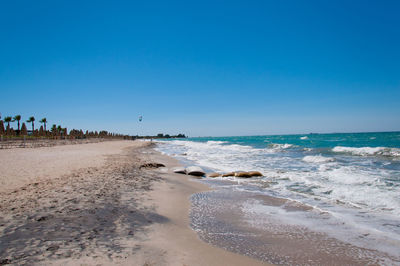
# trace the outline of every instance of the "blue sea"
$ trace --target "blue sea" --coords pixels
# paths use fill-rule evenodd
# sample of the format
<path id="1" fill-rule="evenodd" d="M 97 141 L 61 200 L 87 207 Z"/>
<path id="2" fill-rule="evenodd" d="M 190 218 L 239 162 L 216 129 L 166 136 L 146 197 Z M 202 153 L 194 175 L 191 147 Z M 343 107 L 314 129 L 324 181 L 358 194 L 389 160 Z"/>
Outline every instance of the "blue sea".
<path id="1" fill-rule="evenodd" d="M 365 257 L 365 261 L 381 256 L 381 260 L 370 260 L 379 264 L 397 264 L 400 251 L 400 132 L 375 132 L 373 133 L 343 133 L 321 134 L 279 135 L 228 137 L 209 137 L 166 140 L 158 140 L 158 150 L 176 158 L 186 165 L 198 165 L 210 172 L 248 171 L 255 170 L 260 171 L 264 176 L 245 179 L 232 177 L 211 179 L 205 177 L 203 181 L 208 184 L 218 193 L 227 195 L 225 198 L 237 195 L 241 216 L 246 218 L 249 225 L 262 229 L 267 227 L 272 231 L 271 222 L 263 223 L 267 217 L 274 217 L 274 224 L 286 224 L 298 229 L 300 227 L 311 232 L 317 232 L 344 243 L 363 249 L 357 256 Z M 202 201 L 210 200 L 212 193 L 193 197 L 193 210 L 202 205 Z M 202 217 L 194 214 L 192 227 L 202 234 Z M 283 204 L 266 204 L 259 196 L 271 197 L 285 200 Z M 308 211 L 288 211 L 287 204 L 296 204 Z M 271 262 L 290 265 L 293 261 L 287 260 L 283 257 Z M 203 239 L 213 242 L 204 232 Z M 376 251 L 380 254 L 370 254 L 364 250 Z M 216 203 L 215 216 L 220 211 Z M 211 211 L 206 215 L 213 217 Z M 387 254 L 390 259 L 383 259 Z"/>

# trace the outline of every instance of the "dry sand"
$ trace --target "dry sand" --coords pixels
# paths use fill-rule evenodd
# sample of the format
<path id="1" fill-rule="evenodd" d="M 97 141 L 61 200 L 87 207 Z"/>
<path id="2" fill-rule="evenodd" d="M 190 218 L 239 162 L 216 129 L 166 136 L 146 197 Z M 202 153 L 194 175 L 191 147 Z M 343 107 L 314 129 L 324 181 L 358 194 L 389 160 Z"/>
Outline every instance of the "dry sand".
<path id="1" fill-rule="evenodd" d="M 19 149 L 21 148 L 0 150 L 0 192 L 10 191 L 23 185 L 43 180 L 54 179 L 70 174 L 74 171 L 85 168 L 94 167 L 99 167 L 104 165 L 108 155 L 117 154 L 121 152 L 123 148 L 132 146 L 132 142 L 126 141 L 108 141 L 108 142 L 85 144 L 72 145 L 49 147 L 33 148 Z"/>
<path id="2" fill-rule="evenodd" d="M 149 143 L 126 141 L 111 141 L 101 143 L 51 147 L 47 148 L 0 150 L 0 264 L 77 265 L 259 265 L 261 262 L 217 248 L 201 241 L 189 225 L 190 195 L 208 188 L 187 176 L 171 173 L 168 169 L 178 163 L 156 152 L 148 147 Z M 140 165 L 149 162 L 163 163 L 168 167 L 155 169 L 140 168 Z"/>

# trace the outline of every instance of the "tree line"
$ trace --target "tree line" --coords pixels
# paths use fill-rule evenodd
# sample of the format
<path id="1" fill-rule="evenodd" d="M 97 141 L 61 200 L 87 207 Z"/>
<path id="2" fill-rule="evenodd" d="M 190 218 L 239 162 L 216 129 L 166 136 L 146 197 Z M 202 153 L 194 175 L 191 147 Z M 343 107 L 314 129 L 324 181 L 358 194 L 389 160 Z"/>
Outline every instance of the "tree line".
<path id="1" fill-rule="evenodd" d="M 170 135 L 168 134 L 158 133 L 160 134 L 157 134 L 156 138 L 186 138 L 185 134 Z"/>
<path id="2" fill-rule="evenodd" d="M 32 138 L 39 138 L 62 139 L 73 139 L 96 138 L 104 138 L 127 139 L 132 139 L 137 138 L 133 136 L 120 134 L 116 133 L 112 133 L 105 130 L 99 131 L 90 131 L 86 130 L 85 132 L 81 129 L 73 129 L 68 132 L 67 128 L 60 125 L 53 124 L 49 131 L 47 128 L 47 118 L 43 118 L 38 122 L 42 124 L 39 129 L 35 129 L 35 122 L 36 120 L 34 116 L 29 117 L 29 119 L 25 122 L 30 124 L 31 130 L 28 130 L 26 125 L 23 121 L 21 126 L 22 115 L 15 115 L 14 117 L 8 116 L 4 117 L 4 120 L 2 119 L 0 114 L 0 136 L 4 136 L 10 138 L 24 136 L 28 136 Z M 15 122 L 17 123 L 17 128 L 15 129 L 9 124 Z"/>

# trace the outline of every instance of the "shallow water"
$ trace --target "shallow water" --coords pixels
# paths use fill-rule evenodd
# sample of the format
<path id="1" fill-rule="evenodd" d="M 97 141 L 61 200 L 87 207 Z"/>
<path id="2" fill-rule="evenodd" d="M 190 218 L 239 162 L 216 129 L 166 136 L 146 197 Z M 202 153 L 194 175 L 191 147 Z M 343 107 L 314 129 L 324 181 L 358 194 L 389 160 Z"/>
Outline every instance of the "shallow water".
<path id="1" fill-rule="evenodd" d="M 289 228 L 300 227 L 307 231 L 309 235 L 316 234 L 335 239 L 336 243 L 344 243 L 355 248 L 347 258 L 357 257 L 360 263 L 396 264 L 400 248 L 400 132 L 386 133 L 330 134 L 211 138 L 202 138 L 166 141 L 159 141 L 158 149 L 181 160 L 185 164 L 197 164 L 211 171 L 224 172 L 242 170 L 260 170 L 265 177 L 246 179 L 229 178 L 207 179 L 203 180 L 217 189 L 216 196 L 212 193 L 201 200 L 213 206 L 217 213 L 225 212 L 226 207 L 241 202 L 230 215 L 238 215 L 247 225 L 246 227 L 271 233 L 271 228 L 277 229 L 276 224 L 282 224 Z M 272 206 L 261 197 L 270 197 L 283 199 L 288 202 L 295 203 L 308 211 L 288 211 L 287 204 Z M 193 196 L 193 227 L 201 231 L 196 223 L 196 214 L 209 209 Z M 296 254 L 271 255 L 273 246 L 269 245 L 271 253 L 265 251 L 261 254 L 268 254 L 268 258 L 277 257 L 284 264 L 291 264 L 291 257 L 299 258 Z M 224 201 L 227 206 L 220 206 L 221 199 L 218 191 L 225 191 Z M 322 249 L 335 254 L 328 245 Z M 312 258 L 313 264 L 318 263 L 318 258 Z M 216 239 L 222 234 L 216 234 L 212 239 Z M 257 243 L 265 240 L 251 239 Z M 250 200 L 242 201 L 242 195 Z M 286 229 L 278 233 L 286 235 Z M 244 234 L 244 239 L 252 238 Z M 216 205 L 215 197 L 219 198 Z M 260 250 L 254 247 L 250 250 Z M 223 246 L 230 246 L 226 242 Z"/>
<path id="2" fill-rule="evenodd" d="M 264 261 L 276 264 L 285 265 L 366 265 L 399 264 L 399 260 L 382 252 L 352 245 L 320 231 L 313 230 L 295 221 L 301 216 L 322 220 L 327 219 L 325 214 L 293 202 L 287 202 L 286 200 L 247 192 L 234 192 L 229 188 L 223 188 L 215 191 L 199 193 L 192 196 L 192 209 L 191 216 L 193 228 L 203 240 L 231 251 L 249 256 Z M 285 212 L 286 219 L 281 219 L 278 212 Z"/>

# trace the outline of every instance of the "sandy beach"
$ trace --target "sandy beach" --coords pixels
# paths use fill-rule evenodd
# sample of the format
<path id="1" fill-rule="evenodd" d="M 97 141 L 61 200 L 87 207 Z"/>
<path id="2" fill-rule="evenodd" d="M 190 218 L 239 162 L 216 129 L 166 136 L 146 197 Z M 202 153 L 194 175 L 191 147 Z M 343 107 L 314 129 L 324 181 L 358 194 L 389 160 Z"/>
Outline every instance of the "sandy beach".
<path id="1" fill-rule="evenodd" d="M 248 257 L 236 254 L 203 242 L 190 227 L 190 196 L 194 193 L 207 190 L 208 187 L 195 181 L 191 177 L 170 173 L 170 167 L 177 166 L 178 162 L 151 149 L 148 142 L 132 141 L 111 141 L 99 143 L 71 145 L 41 148 L 0 150 L 0 264 L 29 265 L 190 265 L 258 265 L 263 263 Z M 155 169 L 139 167 L 150 162 L 162 163 L 167 166 Z"/>
<path id="2" fill-rule="evenodd" d="M 0 73 L 0 265 L 228 265 L 369 265 L 400 265 L 400 105 L 396 99 L 400 99 L 400 1 L 138 1 L 23 1 L 2 1 L 0 11 L 1 30 Z"/>

